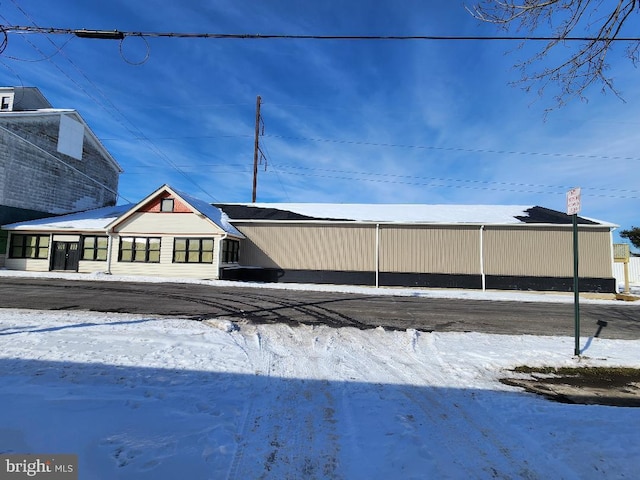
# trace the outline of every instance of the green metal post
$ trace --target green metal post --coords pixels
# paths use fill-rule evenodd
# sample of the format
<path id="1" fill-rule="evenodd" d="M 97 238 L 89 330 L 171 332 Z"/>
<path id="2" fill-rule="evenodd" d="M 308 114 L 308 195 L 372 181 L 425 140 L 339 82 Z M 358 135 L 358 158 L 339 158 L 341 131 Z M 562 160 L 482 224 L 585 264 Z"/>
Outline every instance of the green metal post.
<path id="1" fill-rule="evenodd" d="M 574 354 L 579 357 L 580 353 L 580 320 L 579 297 L 579 278 L 578 247 L 578 233 L 577 214 L 573 214 L 573 243 L 574 265 L 574 280 L 573 282 L 574 298 L 575 328 L 575 345 Z"/>

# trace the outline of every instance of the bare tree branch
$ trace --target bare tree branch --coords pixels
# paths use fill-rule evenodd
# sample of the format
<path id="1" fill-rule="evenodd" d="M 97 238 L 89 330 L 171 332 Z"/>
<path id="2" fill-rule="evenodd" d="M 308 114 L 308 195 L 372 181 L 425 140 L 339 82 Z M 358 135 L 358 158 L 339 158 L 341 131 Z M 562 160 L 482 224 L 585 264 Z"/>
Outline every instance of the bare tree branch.
<path id="1" fill-rule="evenodd" d="M 547 43 L 544 48 L 528 59 L 515 65 L 521 72 L 521 78 L 516 83 L 529 90 L 535 85 L 539 85 L 538 92 L 541 96 L 549 85 L 555 84 L 559 89 L 555 97 L 557 106 L 562 106 L 572 98 L 586 99 L 586 91 L 595 84 L 601 84 L 603 92 L 609 91 L 622 99 L 621 93 L 615 88 L 613 80 L 607 73 L 610 67 L 608 56 L 612 50 L 615 39 L 619 37 L 624 25 L 630 23 L 632 13 L 640 13 L 640 0 L 482 0 L 471 8 L 467 7 L 468 12 L 480 21 L 498 25 L 506 30 L 512 29 L 533 33 L 539 30 L 548 30 L 555 39 Z M 570 50 L 565 60 L 554 66 L 541 68 L 537 65 L 547 62 L 552 51 L 556 52 L 561 44 Z M 640 42 L 631 42 L 625 54 L 635 66 L 640 60 Z M 576 34 L 580 30 L 580 36 L 594 37 L 575 48 L 564 43 L 564 39 Z"/>

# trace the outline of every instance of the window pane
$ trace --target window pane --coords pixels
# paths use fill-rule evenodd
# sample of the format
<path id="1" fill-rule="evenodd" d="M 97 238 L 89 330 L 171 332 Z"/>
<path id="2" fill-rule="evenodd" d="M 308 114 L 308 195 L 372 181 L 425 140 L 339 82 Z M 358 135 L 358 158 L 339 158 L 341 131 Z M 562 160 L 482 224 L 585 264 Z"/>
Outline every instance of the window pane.
<path id="1" fill-rule="evenodd" d="M 183 251 L 187 249 L 186 248 L 187 240 L 183 238 L 176 238 L 174 242 L 174 249 Z"/>
<path id="2" fill-rule="evenodd" d="M 174 199 L 170 199 L 166 198 L 168 199 L 162 199 L 161 202 L 161 211 L 164 212 L 173 212 L 174 208 Z"/>
<path id="3" fill-rule="evenodd" d="M 214 243 L 213 239 L 202 239 L 202 250 L 205 251 L 210 251 L 212 252 L 214 247 Z"/>
<path id="4" fill-rule="evenodd" d="M 149 253 L 148 260 L 149 262 L 158 263 L 159 263 L 160 259 L 160 252 L 158 251 L 152 251 Z"/>
<path id="5" fill-rule="evenodd" d="M 87 249 L 91 249 L 95 247 L 96 239 L 96 237 L 84 237 L 84 248 Z"/>
<path id="6" fill-rule="evenodd" d="M 42 236 L 40 237 L 39 246 L 42 247 L 47 247 L 48 249 L 49 243 L 49 236 Z"/>
<path id="7" fill-rule="evenodd" d="M 212 263 L 213 259 L 213 253 L 211 252 L 203 252 L 202 255 L 202 262 L 205 263 Z"/>
<path id="8" fill-rule="evenodd" d="M 34 258 L 35 252 L 36 251 L 34 247 L 28 246 L 25 250 L 25 258 Z"/>
<path id="9" fill-rule="evenodd" d="M 188 250 L 191 252 L 197 252 L 199 251 L 200 243 L 198 239 L 190 239 L 188 245 Z"/>
<path id="10" fill-rule="evenodd" d="M 126 237 L 121 239 L 121 249 L 126 250 L 132 250 L 133 248 L 133 238 Z"/>
<path id="11" fill-rule="evenodd" d="M 107 259 L 107 250 L 98 250 L 96 253 L 96 258 L 94 259 L 101 261 L 106 261 Z"/>
<path id="12" fill-rule="evenodd" d="M 31 247 L 35 247 L 37 244 L 37 240 L 38 240 L 36 236 L 28 235 L 30 236 L 26 236 L 26 245 L 30 246 Z"/>
<path id="13" fill-rule="evenodd" d="M 97 243 L 97 247 L 100 248 L 107 249 L 108 247 L 108 238 L 106 237 L 97 237 L 96 239 Z"/>
<path id="14" fill-rule="evenodd" d="M 192 252 L 194 251 L 189 251 L 188 256 L 188 262 L 191 263 L 198 263 L 199 261 L 199 253 L 198 251 Z"/>
<path id="15" fill-rule="evenodd" d="M 175 252 L 174 255 L 174 261 L 178 263 L 182 263 L 186 262 L 186 253 L 184 252 Z"/>
<path id="16" fill-rule="evenodd" d="M 133 261 L 136 262 L 145 262 L 146 260 L 146 252 L 142 247 L 138 245 L 133 253 Z"/>
<path id="17" fill-rule="evenodd" d="M 38 249 L 38 251 L 37 258 L 46 259 L 48 256 L 48 247 L 44 247 L 43 249 L 42 247 Z"/>
<path id="18" fill-rule="evenodd" d="M 16 246 L 20 246 L 24 245 L 25 237 L 24 235 L 13 235 L 12 238 L 12 244 Z"/>
<path id="19" fill-rule="evenodd" d="M 123 250 L 121 253 L 121 261 L 127 262 L 131 262 L 132 260 L 132 251 L 130 250 Z"/>

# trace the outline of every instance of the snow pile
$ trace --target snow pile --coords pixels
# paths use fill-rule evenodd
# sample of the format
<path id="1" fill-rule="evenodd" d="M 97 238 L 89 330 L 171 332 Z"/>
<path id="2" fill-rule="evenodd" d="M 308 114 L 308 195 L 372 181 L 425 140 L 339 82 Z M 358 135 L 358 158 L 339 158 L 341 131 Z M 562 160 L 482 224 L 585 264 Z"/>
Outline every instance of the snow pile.
<path id="1" fill-rule="evenodd" d="M 420 478 L 633 478 L 640 468 L 640 409 L 557 404 L 498 383 L 505 370 L 518 365 L 574 365 L 640 366 L 639 341 L 593 339 L 581 360 L 572 358 L 573 338 L 492 335 L 471 333 L 430 333 L 302 326 L 236 324 L 224 318 L 203 322 L 129 315 L 80 312 L 47 312 L 0 309 L 0 404 L 0 452 L 50 452 L 79 454 L 80 479 L 145 479 Z"/>

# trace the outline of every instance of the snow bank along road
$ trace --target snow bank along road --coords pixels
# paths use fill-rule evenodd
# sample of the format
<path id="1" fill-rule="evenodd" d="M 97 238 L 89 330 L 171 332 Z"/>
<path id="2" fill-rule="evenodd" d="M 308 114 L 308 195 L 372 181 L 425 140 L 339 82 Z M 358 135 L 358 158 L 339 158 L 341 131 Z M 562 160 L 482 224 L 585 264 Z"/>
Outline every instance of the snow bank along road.
<path id="1" fill-rule="evenodd" d="M 56 278 L 23 278 L 0 276 L 0 295 L 6 308 L 28 308 L 48 310 L 83 310 L 177 316 L 200 319 L 224 317 L 258 323 L 323 324 L 336 327 L 351 326 L 362 328 L 374 328 L 378 326 L 395 329 L 413 328 L 422 331 L 470 331 L 505 334 L 574 335 L 573 303 L 545 302 L 541 300 L 558 300 L 557 295 L 522 295 L 528 301 L 487 301 L 459 298 L 437 298 L 421 296 L 418 292 L 411 296 L 375 296 L 370 288 L 367 293 L 344 293 L 276 288 L 249 288 L 220 284 L 154 283 L 68 280 Z M 640 339 L 640 305 L 609 301 L 583 301 L 581 308 L 581 335 L 617 339 Z M 597 321 L 606 321 L 606 327 L 600 328 Z M 509 296 L 507 291 L 503 297 L 518 299 L 517 295 Z"/>
<path id="2" fill-rule="evenodd" d="M 556 404 L 497 382 L 506 369 L 518 365 L 638 365 L 639 340 L 593 339 L 581 360 L 572 358 L 573 338 L 472 333 L 368 330 L 310 325 L 233 323 L 223 320 L 194 321 L 142 315 L 0 309 L 0 452 L 76 453 L 81 480 L 332 479 L 593 479 L 636 478 L 640 467 L 640 409 Z"/>

